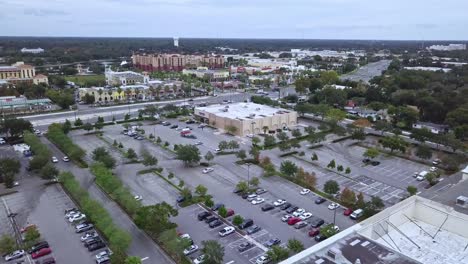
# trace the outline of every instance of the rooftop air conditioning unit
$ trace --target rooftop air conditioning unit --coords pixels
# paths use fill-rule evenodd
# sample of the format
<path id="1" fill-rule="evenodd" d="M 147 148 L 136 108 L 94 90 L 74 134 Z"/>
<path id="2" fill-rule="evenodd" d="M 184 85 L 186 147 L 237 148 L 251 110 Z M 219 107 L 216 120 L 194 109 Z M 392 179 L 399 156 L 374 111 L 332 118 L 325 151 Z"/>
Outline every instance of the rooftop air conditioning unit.
<path id="1" fill-rule="evenodd" d="M 227 112 L 229 110 L 225 108 L 223 109 L 219 109 L 223 112 Z"/>
<path id="2" fill-rule="evenodd" d="M 260 111 L 261 109 L 260 108 L 256 108 L 256 111 Z"/>
<path id="3" fill-rule="evenodd" d="M 252 118 L 256 116 L 257 115 L 253 113 L 248 116 Z"/>

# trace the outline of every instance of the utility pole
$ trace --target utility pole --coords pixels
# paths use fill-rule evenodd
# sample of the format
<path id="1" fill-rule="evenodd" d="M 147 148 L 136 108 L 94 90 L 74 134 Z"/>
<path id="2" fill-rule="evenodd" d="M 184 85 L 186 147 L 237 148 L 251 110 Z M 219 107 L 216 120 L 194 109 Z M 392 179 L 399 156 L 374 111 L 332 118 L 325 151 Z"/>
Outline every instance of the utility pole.
<path id="1" fill-rule="evenodd" d="M 247 183 L 248 185 L 248 189 L 250 189 L 250 169 L 251 163 L 246 163 L 246 164 L 248 168 L 248 179 Z"/>

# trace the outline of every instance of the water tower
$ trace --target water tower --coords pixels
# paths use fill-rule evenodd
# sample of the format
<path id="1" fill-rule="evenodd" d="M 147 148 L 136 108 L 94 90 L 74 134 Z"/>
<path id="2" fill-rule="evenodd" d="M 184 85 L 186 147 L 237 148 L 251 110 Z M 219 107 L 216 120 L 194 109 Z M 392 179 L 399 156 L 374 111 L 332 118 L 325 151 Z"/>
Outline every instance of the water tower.
<path id="1" fill-rule="evenodd" d="M 174 37 L 173 39 L 174 43 L 174 46 L 177 47 L 179 46 L 179 38 L 178 37 Z"/>

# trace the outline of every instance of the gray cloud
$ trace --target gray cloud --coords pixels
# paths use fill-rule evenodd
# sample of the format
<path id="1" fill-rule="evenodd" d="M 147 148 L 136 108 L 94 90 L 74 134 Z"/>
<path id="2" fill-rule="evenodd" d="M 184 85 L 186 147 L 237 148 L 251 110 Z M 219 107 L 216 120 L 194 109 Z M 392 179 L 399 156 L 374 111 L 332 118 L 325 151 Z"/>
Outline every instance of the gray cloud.
<path id="1" fill-rule="evenodd" d="M 46 9 L 40 8 L 28 8 L 24 9 L 24 15 L 35 16 L 41 16 L 39 17 L 46 16 L 55 16 L 60 15 L 58 16 L 70 14 L 69 13 L 61 10 Z"/>

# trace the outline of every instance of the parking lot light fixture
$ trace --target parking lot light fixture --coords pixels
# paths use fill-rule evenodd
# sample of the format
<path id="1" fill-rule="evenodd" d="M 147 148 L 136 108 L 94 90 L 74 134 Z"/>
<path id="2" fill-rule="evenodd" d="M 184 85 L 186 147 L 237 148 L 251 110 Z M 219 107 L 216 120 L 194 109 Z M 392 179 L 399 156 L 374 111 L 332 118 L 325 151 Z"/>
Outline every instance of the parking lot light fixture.
<path id="1" fill-rule="evenodd" d="M 250 172 L 249 174 L 250 170 L 251 163 L 246 163 L 246 164 L 248 168 L 248 178 L 247 183 L 248 185 L 248 189 L 250 189 Z"/>

